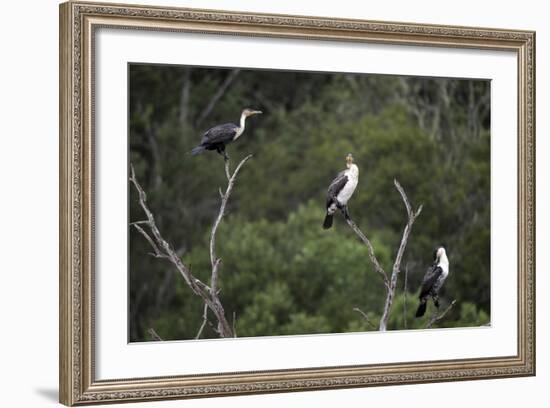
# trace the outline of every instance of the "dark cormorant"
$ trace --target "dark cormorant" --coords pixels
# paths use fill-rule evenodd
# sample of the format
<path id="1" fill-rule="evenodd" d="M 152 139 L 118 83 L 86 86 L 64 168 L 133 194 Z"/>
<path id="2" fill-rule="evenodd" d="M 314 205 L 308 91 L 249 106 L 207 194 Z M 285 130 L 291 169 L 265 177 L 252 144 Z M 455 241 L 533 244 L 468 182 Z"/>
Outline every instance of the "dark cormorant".
<path id="1" fill-rule="evenodd" d="M 225 152 L 226 145 L 237 139 L 245 130 L 245 122 L 247 117 L 257 114 L 261 114 L 262 112 L 258 110 L 247 109 L 242 110 L 240 121 L 240 126 L 234 123 L 228 123 L 215 126 L 206 131 L 203 135 L 200 145 L 196 147 L 191 151 L 192 155 L 197 155 L 201 153 L 205 150 L 215 150 L 226 159 L 229 158 Z"/>
<path id="2" fill-rule="evenodd" d="M 439 246 L 434 253 L 434 263 L 427 271 L 423 279 L 419 297 L 420 303 L 416 313 L 416 317 L 422 317 L 426 311 L 428 298 L 432 297 L 435 306 L 439 309 L 439 302 L 438 293 L 447 278 L 449 271 L 449 263 L 444 246 Z"/>
<path id="3" fill-rule="evenodd" d="M 323 229 L 330 229 L 333 223 L 333 215 L 339 208 L 343 213 L 347 220 L 349 215 L 347 204 L 354 192 L 358 183 L 359 170 L 356 164 L 353 163 L 353 157 L 350 152 L 346 158 L 346 163 L 347 169 L 339 173 L 329 186 L 327 193 L 326 210 L 326 214 L 323 225 Z"/>

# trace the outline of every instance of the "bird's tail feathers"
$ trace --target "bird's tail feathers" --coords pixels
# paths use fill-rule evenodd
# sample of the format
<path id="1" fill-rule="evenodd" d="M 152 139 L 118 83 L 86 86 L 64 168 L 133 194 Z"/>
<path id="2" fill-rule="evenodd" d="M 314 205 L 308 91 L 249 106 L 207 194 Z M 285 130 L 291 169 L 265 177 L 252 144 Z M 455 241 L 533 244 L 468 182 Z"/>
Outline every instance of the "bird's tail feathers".
<path id="1" fill-rule="evenodd" d="M 421 300 L 415 315 L 417 318 L 420 317 L 424 316 L 427 307 L 427 303 L 425 299 L 423 299 Z"/>
<path id="2" fill-rule="evenodd" d="M 323 228 L 325 229 L 329 229 L 332 227 L 333 223 L 333 215 L 327 213 L 325 219 L 324 218 Z"/>
<path id="3" fill-rule="evenodd" d="M 198 146 L 192 149 L 191 154 L 193 155 L 197 155 L 202 153 L 205 149 L 205 147 L 201 145 Z"/>

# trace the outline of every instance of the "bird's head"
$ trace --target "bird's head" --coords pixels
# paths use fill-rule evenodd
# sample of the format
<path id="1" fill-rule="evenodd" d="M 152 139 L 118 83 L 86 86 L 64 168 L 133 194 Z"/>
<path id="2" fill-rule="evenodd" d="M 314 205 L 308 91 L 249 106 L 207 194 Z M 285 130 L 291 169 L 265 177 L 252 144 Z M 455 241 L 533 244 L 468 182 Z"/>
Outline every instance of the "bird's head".
<path id="1" fill-rule="evenodd" d="M 258 110 L 254 110 L 249 108 L 247 108 L 242 111 L 242 116 L 247 117 L 252 116 L 258 114 L 262 114 L 262 111 Z"/>
<path id="2" fill-rule="evenodd" d="M 437 262 L 443 257 L 446 257 L 446 251 L 444 247 L 442 246 L 438 246 L 434 252 L 434 261 Z"/>
<path id="3" fill-rule="evenodd" d="M 346 157 L 346 164 L 347 168 L 350 168 L 354 162 L 353 156 L 350 152 Z"/>

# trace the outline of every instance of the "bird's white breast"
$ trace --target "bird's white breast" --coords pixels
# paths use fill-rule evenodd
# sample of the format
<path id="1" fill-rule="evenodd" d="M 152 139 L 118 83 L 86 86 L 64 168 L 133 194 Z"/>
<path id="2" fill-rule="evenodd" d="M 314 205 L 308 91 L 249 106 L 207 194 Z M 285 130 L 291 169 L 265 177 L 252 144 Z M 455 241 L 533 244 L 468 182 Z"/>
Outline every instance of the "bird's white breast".
<path id="1" fill-rule="evenodd" d="M 438 265 L 439 266 L 442 268 L 442 273 L 444 277 L 448 277 L 447 276 L 449 272 L 449 262 L 447 257 L 446 254 L 443 254 L 440 258 Z"/>
<path id="2" fill-rule="evenodd" d="M 353 194 L 357 186 L 358 182 L 358 170 L 357 166 L 353 164 L 351 168 L 346 171 L 346 175 L 348 179 L 347 183 L 344 186 L 337 196 L 337 200 L 343 205 L 346 205 L 349 200 Z"/>
<path id="3" fill-rule="evenodd" d="M 245 129 L 245 125 L 246 117 L 243 112 L 242 116 L 241 114 L 240 123 L 240 127 L 238 128 L 237 129 L 235 136 L 233 137 L 233 141 L 234 141 L 240 137 L 244 131 Z"/>
<path id="4" fill-rule="evenodd" d="M 243 126 L 239 128 L 237 128 L 237 130 L 234 137 L 233 136 L 233 141 L 234 141 L 240 137 L 244 131 L 244 126 Z"/>

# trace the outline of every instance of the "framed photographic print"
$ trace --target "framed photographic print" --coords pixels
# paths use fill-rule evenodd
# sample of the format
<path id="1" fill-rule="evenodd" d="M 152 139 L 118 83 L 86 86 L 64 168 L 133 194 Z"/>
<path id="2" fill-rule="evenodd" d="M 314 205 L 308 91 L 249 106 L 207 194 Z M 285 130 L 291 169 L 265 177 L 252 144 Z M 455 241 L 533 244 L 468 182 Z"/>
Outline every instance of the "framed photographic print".
<path id="1" fill-rule="evenodd" d="M 142 6 L 70 2 L 60 5 L 60 398 L 66 405 L 510 377 L 535 375 L 535 153 L 535 32 Z"/>

